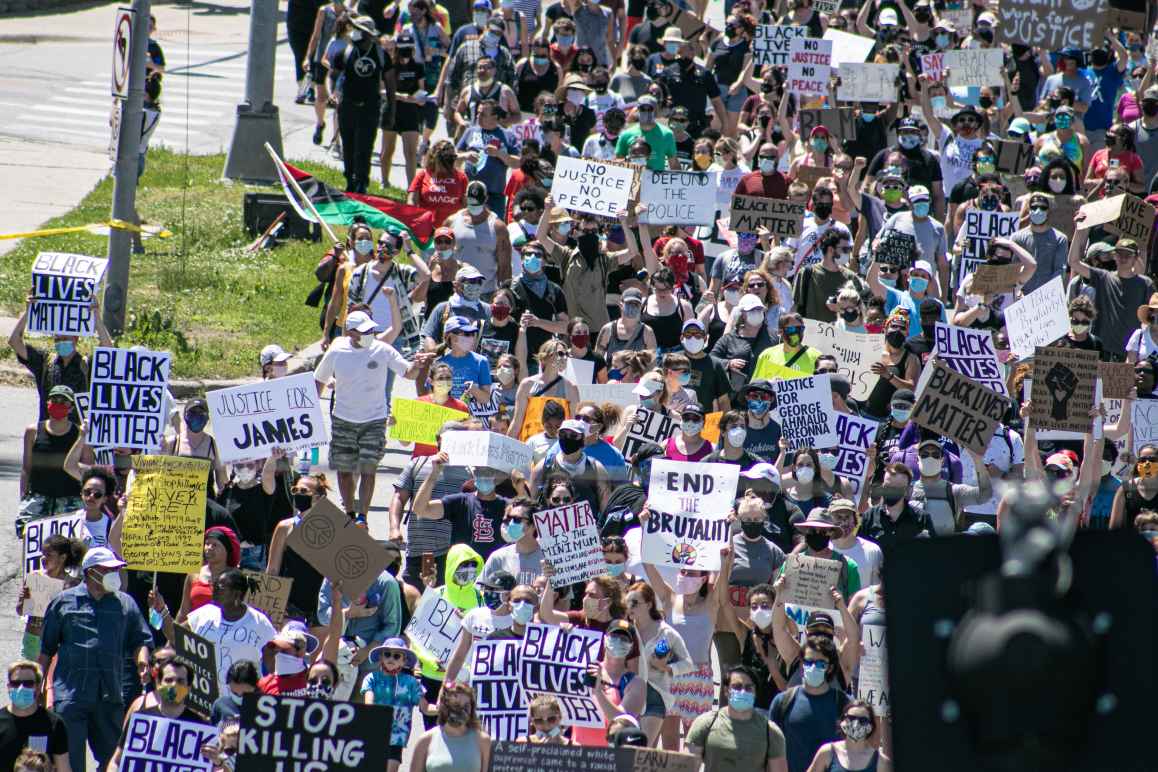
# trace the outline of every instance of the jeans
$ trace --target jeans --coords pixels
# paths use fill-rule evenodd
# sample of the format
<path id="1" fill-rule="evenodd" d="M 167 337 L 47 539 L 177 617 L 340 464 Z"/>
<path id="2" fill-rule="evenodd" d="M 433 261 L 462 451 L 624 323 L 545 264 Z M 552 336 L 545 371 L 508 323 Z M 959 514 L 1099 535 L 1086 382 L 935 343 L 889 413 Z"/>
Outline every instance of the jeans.
<path id="1" fill-rule="evenodd" d="M 115 751 L 121 732 L 125 709 L 123 704 L 58 701 L 53 708 L 65 723 L 68 737 L 70 767 L 75 770 L 86 769 L 86 740 L 100 769 L 103 769 Z"/>
<path id="2" fill-rule="evenodd" d="M 265 545 L 253 545 L 242 547 L 241 552 L 240 568 L 255 571 L 265 571 L 267 556 Z"/>

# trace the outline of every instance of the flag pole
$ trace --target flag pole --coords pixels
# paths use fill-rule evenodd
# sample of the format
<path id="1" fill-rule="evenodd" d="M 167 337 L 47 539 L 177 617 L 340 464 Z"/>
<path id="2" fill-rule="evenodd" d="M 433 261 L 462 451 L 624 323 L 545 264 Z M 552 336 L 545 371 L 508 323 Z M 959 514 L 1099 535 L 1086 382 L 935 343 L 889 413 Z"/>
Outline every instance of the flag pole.
<path id="1" fill-rule="evenodd" d="M 307 197 L 295 178 L 289 172 L 284 163 L 279 157 L 273 147 L 267 142 L 265 148 L 278 168 L 297 194 L 306 205 L 327 234 L 331 242 L 338 242 L 338 238 L 329 225 L 318 213 L 311 200 Z"/>

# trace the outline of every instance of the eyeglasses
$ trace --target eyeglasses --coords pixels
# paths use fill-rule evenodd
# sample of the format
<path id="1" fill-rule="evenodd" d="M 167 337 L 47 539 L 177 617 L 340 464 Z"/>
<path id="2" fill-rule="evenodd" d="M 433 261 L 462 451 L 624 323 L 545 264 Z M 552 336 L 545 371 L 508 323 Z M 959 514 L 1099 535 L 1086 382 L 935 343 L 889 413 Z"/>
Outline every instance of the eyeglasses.
<path id="1" fill-rule="evenodd" d="M 746 283 L 746 289 L 761 289 L 767 287 L 767 283 L 762 281 L 759 282 L 754 281 Z"/>
<path id="2" fill-rule="evenodd" d="M 106 495 L 104 491 L 99 489 L 82 489 L 81 494 L 83 498 L 102 498 Z"/>
<path id="3" fill-rule="evenodd" d="M 25 687 L 28 688 L 35 688 L 36 684 L 35 679 L 9 679 L 8 684 L 9 688 Z"/>

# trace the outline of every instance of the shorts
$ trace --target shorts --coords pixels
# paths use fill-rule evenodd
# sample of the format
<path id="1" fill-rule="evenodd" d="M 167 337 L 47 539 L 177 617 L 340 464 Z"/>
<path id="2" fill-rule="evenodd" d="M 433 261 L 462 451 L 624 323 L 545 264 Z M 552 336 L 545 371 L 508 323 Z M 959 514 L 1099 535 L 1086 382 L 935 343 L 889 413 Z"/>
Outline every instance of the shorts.
<path id="1" fill-rule="evenodd" d="M 319 61 L 310 63 L 310 77 L 314 84 L 319 84 L 326 85 L 329 73 L 328 69 Z"/>
<path id="2" fill-rule="evenodd" d="M 727 112 L 732 113 L 739 113 L 750 94 L 747 87 L 742 86 L 735 95 L 729 96 L 728 91 L 732 84 L 719 84 L 720 93 L 721 99 Z"/>
<path id="3" fill-rule="evenodd" d="M 337 472 L 354 473 L 371 473 L 375 471 L 385 452 L 385 418 L 362 423 L 354 423 L 343 420 L 334 416 L 332 420 L 332 433 L 329 454 L 330 468 Z"/>
<path id="4" fill-rule="evenodd" d="M 392 127 L 385 125 L 385 115 L 384 117 L 382 128 L 386 130 L 401 133 L 410 131 L 417 132 L 420 127 L 420 120 L 419 109 L 417 105 L 406 103 L 397 103 Z"/>
<path id="5" fill-rule="evenodd" d="M 667 712 L 664 700 L 662 694 L 651 685 L 649 683 L 646 688 L 646 697 L 645 708 L 640 717 L 647 717 L 664 718 Z"/>

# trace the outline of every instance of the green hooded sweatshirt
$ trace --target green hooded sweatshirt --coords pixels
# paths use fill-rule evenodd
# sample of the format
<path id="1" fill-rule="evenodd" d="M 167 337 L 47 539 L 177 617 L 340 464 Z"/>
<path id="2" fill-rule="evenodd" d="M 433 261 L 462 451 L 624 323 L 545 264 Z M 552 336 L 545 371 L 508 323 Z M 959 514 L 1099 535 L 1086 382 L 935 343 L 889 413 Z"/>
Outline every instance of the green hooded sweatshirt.
<path id="1" fill-rule="evenodd" d="M 472 561 L 476 564 L 480 578 L 484 564 L 483 557 L 469 546 L 464 544 L 454 544 L 447 555 L 443 586 L 438 588 L 442 597 L 463 613 L 482 605 L 482 597 L 473 582 L 465 587 L 454 583 L 454 574 L 461 565 Z M 430 678 L 442 681 L 445 676 L 445 670 L 433 656 L 419 645 L 414 645 L 414 649 L 417 653 L 420 661 L 422 674 Z"/>

